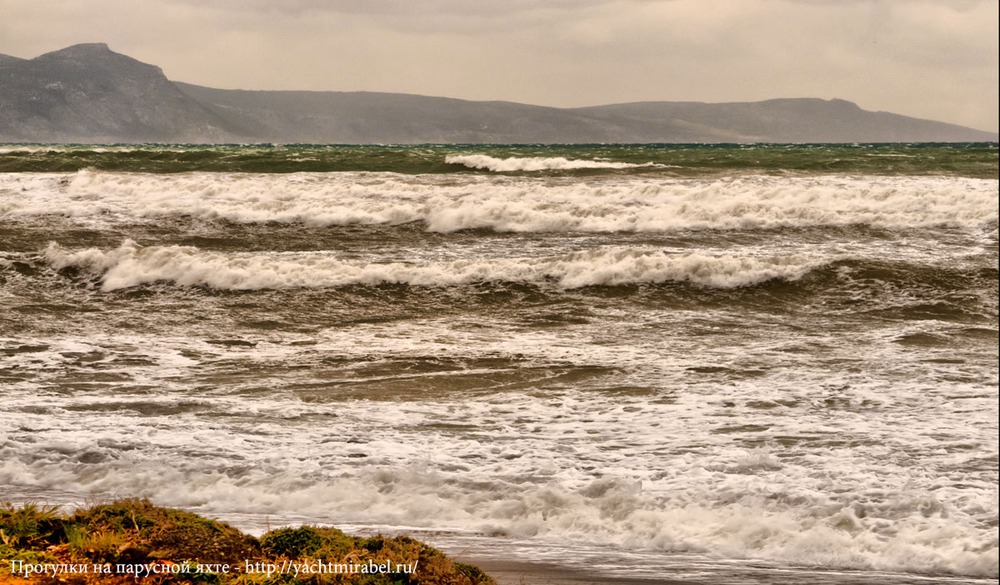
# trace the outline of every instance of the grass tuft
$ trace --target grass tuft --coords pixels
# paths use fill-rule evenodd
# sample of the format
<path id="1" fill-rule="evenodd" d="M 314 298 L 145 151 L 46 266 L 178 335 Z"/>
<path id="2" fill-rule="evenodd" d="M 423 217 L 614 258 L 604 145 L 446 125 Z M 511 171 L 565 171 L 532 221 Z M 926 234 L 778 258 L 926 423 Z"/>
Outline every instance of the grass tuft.
<path id="1" fill-rule="evenodd" d="M 211 585 L 495 585 L 492 579 L 476 567 L 454 562 L 439 551 L 407 536 L 352 537 L 335 528 L 306 526 L 268 531 L 259 541 L 222 522 L 214 521 L 186 511 L 156 506 L 146 499 L 123 499 L 112 502 L 95 504 L 66 515 L 51 507 L 28 504 L 22 506 L 0 505 L 0 562 L 0 585 L 49 585 L 59 582 L 75 585 L 123 585 L 145 580 L 157 585 L 200 583 Z M 85 568 L 71 575 L 18 574 L 15 567 L 48 565 Z M 133 574 L 144 567 L 151 568 L 147 574 Z"/>

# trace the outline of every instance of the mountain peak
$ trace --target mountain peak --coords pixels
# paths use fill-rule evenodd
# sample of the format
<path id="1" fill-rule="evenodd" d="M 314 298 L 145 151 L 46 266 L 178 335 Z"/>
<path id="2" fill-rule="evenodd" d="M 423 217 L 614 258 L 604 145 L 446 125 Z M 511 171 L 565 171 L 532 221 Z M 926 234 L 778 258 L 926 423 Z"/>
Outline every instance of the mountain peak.
<path id="1" fill-rule="evenodd" d="M 69 57 L 86 56 L 114 54 L 106 43 L 81 43 L 42 55 L 42 57 L 65 56 Z"/>
<path id="2" fill-rule="evenodd" d="M 828 101 L 830 104 L 838 107 L 844 110 L 855 110 L 860 111 L 863 109 L 855 103 L 851 101 L 843 99 L 838 98 L 834 98 Z"/>
<path id="3" fill-rule="evenodd" d="M 135 78 L 142 77 L 150 79 L 157 79 L 161 82 L 167 81 L 161 69 L 157 66 L 144 63 L 126 55 L 112 51 L 106 43 L 84 43 L 71 46 L 39 56 L 31 61 L 40 64 L 56 64 L 60 67 L 69 68 L 87 76 L 101 77 L 109 74 L 118 77 L 126 76 Z"/>
<path id="4" fill-rule="evenodd" d="M 115 52 L 105 43 L 81 43 L 78 45 L 73 45 L 57 51 L 53 51 L 40 56 L 39 59 L 55 59 L 72 60 L 102 58 L 106 58 L 111 56 L 124 57 L 126 56 Z"/>
<path id="5" fill-rule="evenodd" d="M 10 140 L 9 135 L 16 141 L 117 142 L 180 141 L 230 139 L 232 133 L 222 130 L 228 123 L 202 105 L 188 98 L 165 76 L 160 68 L 113 51 L 104 43 L 85 43 L 44 54 L 33 59 L 3 64 L 3 82 L 0 86 L 0 142 Z"/>

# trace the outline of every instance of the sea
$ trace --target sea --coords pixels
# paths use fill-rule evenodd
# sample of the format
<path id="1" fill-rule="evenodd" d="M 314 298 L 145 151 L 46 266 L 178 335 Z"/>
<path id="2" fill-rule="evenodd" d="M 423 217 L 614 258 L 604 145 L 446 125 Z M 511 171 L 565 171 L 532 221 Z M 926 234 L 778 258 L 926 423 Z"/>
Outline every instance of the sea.
<path id="1" fill-rule="evenodd" d="M 998 144 L 720 145 L 0 145 L 0 500 L 73 507 L 131 496 L 216 517 L 256 534 L 284 525 L 333 525 L 353 533 L 408 533 L 461 558 L 543 563 L 600 579 L 639 578 L 688 583 L 996 583 L 998 572 Z"/>

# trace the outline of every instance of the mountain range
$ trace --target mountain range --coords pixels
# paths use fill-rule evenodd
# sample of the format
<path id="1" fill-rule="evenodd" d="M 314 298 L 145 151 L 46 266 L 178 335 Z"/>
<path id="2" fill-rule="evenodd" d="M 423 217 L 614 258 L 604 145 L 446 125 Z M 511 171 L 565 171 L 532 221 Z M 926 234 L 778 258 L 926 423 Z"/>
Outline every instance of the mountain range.
<path id="1" fill-rule="evenodd" d="M 801 98 L 739 103 L 647 102 L 576 108 L 557 108 L 498 101 L 476 101 L 393 93 L 361 92 L 256 91 L 215 89 L 168 80 L 160 68 L 112 51 L 105 43 L 79 44 L 28 60 L 0 54 L 0 143 L 278 143 L 385 144 L 441 143 L 747 143 L 956 142 L 997 141 L 999 135 L 955 125 L 883 112 L 867 111 L 848 101 Z"/>

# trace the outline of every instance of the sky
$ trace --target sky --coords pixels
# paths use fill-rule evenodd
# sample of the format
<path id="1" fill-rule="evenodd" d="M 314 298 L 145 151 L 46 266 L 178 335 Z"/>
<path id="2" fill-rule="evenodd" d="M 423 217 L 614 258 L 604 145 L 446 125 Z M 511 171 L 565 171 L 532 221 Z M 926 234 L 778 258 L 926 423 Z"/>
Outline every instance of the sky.
<path id="1" fill-rule="evenodd" d="M 793 97 L 841 98 L 865 108 L 948 122 L 998 132 L 998 29 L 1000 0 L 0 0 L 0 53 L 29 58 L 81 42 L 106 42 L 112 50 L 161 67 L 170 79 L 219 88 L 398 92 L 481 100 L 499 100 L 563 107 L 644 101 L 734 102 Z"/>

